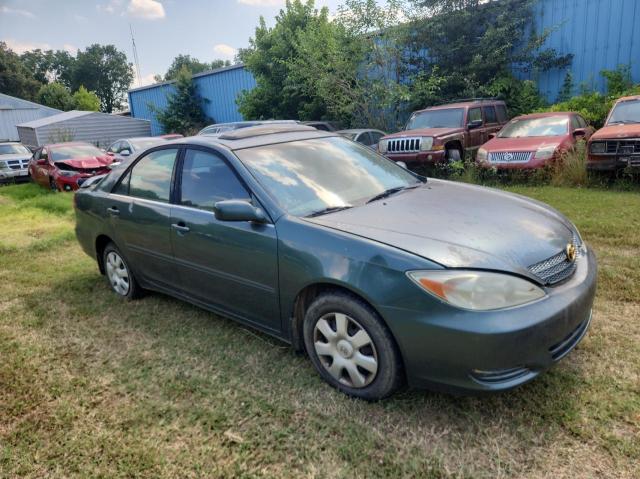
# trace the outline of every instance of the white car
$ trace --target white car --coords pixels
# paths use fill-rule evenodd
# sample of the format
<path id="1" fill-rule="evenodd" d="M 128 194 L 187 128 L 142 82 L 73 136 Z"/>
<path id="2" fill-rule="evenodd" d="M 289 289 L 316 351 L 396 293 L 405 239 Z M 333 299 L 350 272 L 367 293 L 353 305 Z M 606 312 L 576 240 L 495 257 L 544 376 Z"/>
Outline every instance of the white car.
<path id="1" fill-rule="evenodd" d="M 153 146 L 169 141 L 171 141 L 159 136 L 157 137 L 142 137 L 123 139 L 117 140 L 110 145 L 106 151 L 108 155 L 114 157 L 114 161 L 122 162 L 139 150 L 144 150 Z"/>
<path id="2" fill-rule="evenodd" d="M 26 147 L 20 143 L 16 142 L 4 142 L 0 144 L 0 182 L 4 182 L 21 179 L 27 179 L 29 174 L 28 169 L 29 160 L 32 156 L 32 152 Z"/>

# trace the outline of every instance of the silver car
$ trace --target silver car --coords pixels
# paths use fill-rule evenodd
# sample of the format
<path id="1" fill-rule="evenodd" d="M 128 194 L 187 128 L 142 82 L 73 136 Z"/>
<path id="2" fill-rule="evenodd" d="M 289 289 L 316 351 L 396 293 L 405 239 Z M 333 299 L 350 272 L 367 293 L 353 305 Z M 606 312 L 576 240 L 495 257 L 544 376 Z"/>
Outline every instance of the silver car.
<path id="1" fill-rule="evenodd" d="M 0 144 L 0 182 L 4 182 L 9 181 L 28 178 L 28 163 L 33 154 L 30 150 L 20 143 L 14 142 L 4 142 Z"/>
<path id="2" fill-rule="evenodd" d="M 387 135 L 386 133 L 380 130 L 372 129 L 347 129 L 336 132 L 352 140 L 362 144 L 371 148 L 375 150 L 379 141 L 382 137 Z"/>
<path id="3" fill-rule="evenodd" d="M 110 145 L 106 151 L 108 155 L 113 156 L 115 161 L 122 162 L 139 150 L 144 150 L 153 146 L 164 143 L 171 140 L 160 137 L 136 137 L 138 138 L 121 139 L 116 141 Z"/>

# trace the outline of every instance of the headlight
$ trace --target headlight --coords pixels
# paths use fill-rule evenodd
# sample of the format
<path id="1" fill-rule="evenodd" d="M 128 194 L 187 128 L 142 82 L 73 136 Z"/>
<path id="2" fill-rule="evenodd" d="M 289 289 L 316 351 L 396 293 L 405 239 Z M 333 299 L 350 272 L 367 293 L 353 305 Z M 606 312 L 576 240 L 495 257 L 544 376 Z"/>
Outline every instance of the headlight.
<path id="1" fill-rule="evenodd" d="M 489 272 L 462 270 L 437 270 L 435 271 L 414 271 L 406 273 L 414 282 L 425 291 L 456 307 L 470 310 L 485 311 L 507 308 L 526 304 L 544 297 L 545 293 L 542 289 L 531 282 L 512 275 Z"/>
<path id="2" fill-rule="evenodd" d="M 433 137 L 421 137 L 420 148 L 421 151 L 428 151 L 432 150 L 433 144 Z"/>
<path id="3" fill-rule="evenodd" d="M 483 148 L 479 148 L 477 152 L 476 161 L 481 162 L 486 162 L 488 157 L 487 150 L 486 150 Z"/>
<path id="4" fill-rule="evenodd" d="M 547 146 L 539 148 L 536 152 L 535 155 L 535 159 L 542 160 L 544 160 L 552 158 L 555 152 L 557 147 L 554 145 L 550 145 L 552 146 Z"/>
<path id="5" fill-rule="evenodd" d="M 8 164 L 4 161 L 0 161 L 0 169 L 8 169 Z"/>
<path id="6" fill-rule="evenodd" d="M 604 142 L 592 142 L 590 148 L 590 152 L 596 154 L 601 154 L 606 152 L 606 143 Z"/>
<path id="7" fill-rule="evenodd" d="M 378 151 L 381 153 L 386 153 L 387 151 L 388 140 L 383 140 L 385 139 L 378 141 Z"/>
<path id="8" fill-rule="evenodd" d="M 77 175 L 77 172 L 73 171 L 60 170 L 59 173 L 61 176 L 70 177 Z"/>

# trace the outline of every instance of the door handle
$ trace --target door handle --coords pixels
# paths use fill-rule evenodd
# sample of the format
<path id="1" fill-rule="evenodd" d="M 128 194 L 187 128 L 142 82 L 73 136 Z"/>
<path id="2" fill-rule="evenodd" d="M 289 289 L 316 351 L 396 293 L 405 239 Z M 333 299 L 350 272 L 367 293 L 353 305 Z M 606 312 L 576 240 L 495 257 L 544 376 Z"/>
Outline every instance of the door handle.
<path id="1" fill-rule="evenodd" d="M 179 233 L 188 233 L 190 230 L 190 228 L 183 223 L 181 222 L 179 223 L 175 223 L 170 226 L 177 231 Z"/>
<path id="2" fill-rule="evenodd" d="M 116 207 L 109 207 L 111 208 L 107 208 L 108 215 L 109 214 L 113 216 L 117 216 L 120 213 L 118 208 Z"/>

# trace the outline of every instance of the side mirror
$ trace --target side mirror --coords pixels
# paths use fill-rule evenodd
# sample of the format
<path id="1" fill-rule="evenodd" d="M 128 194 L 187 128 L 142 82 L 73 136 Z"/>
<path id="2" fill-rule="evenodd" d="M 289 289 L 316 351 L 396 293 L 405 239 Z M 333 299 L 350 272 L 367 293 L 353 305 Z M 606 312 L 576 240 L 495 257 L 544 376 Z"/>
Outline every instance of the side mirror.
<path id="1" fill-rule="evenodd" d="M 573 135 L 575 139 L 582 137 L 583 139 L 586 135 L 586 130 L 583 128 L 578 128 L 573 131 Z"/>
<path id="2" fill-rule="evenodd" d="M 473 120 L 467 124 L 467 128 L 471 130 L 482 126 L 483 123 L 482 120 Z"/>
<path id="3" fill-rule="evenodd" d="M 408 169 L 408 167 L 406 163 L 402 161 L 396 161 L 396 164 L 401 167 L 405 169 Z"/>
<path id="4" fill-rule="evenodd" d="M 215 203 L 214 208 L 214 213 L 217 220 L 224 221 L 247 221 L 259 223 L 263 223 L 267 221 L 267 218 L 264 212 L 247 201 L 239 200 L 225 200 Z"/>
<path id="5" fill-rule="evenodd" d="M 113 156 L 111 157 L 115 156 L 115 153 L 112 151 L 108 151 L 105 153 L 109 156 Z"/>
<path id="6" fill-rule="evenodd" d="M 495 133 L 491 133 L 488 135 L 488 139 L 490 140 L 496 138 L 497 134 Z"/>
<path id="7" fill-rule="evenodd" d="M 128 149 L 124 149 L 119 152 L 120 157 L 121 156 L 129 156 L 131 155 L 131 151 Z"/>

